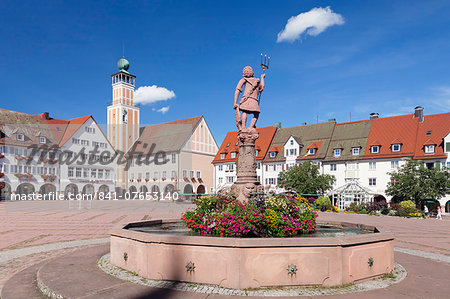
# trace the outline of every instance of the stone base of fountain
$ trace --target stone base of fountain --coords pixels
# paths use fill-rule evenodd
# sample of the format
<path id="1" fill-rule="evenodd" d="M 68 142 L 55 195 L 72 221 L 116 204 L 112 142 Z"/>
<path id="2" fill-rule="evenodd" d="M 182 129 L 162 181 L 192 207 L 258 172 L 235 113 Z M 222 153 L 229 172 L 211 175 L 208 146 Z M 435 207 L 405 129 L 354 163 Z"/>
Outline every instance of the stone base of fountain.
<path id="1" fill-rule="evenodd" d="M 204 236 L 195 236 L 166 233 L 148 233 L 136 230 L 143 228 L 163 224 L 169 226 L 177 221 L 154 220 L 151 221 L 131 223 L 120 229 L 114 230 L 111 234 L 111 263 L 119 267 L 149 279 L 176 281 L 216 285 L 229 288 L 240 289 L 280 286 L 303 286 L 307 285 L 330 286 L 346 284 L 380 276 L 394 270 L 394 258 L 393 249 L 394 235 L 390 233 L 381 233 L 374 227 L 348 223 L 325 223 L 341 227 L 352 227 L 373 232 L 365 234 L 334 237 L 255 238 L 224 238 Z M 325 225 L 319 221 L 317 225 Z"/>

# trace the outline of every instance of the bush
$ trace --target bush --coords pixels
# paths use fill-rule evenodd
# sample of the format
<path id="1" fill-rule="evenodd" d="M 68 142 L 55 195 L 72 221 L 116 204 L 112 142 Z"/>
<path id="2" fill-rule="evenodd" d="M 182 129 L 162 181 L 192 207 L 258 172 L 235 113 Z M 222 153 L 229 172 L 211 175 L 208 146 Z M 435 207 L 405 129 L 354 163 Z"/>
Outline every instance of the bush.
<path id="1" fill-rule="evenodd" d="M 314 205 L 316 209 L 318 209 L 322 211 L 331 210 L 332 208 L 332 206 L 330 198 L 321 196 L 322 197 L 320 197 L 314 201 Z"/>
<path id="2" fill-rule="evenodd" d="M 388 205 L 386 201 L 381 201 L 379 202 L 372 202 L 366 203 L 365 208 L 369 213 L 373 213 L 374 214 L 378 211 L 385 215 L 389 212 L 388 209 Z"/>
<path id="3" fill-rule="evenodd" d="M 411 214 L 417 213 L 417 209 L 415 204 L 414 202 L 410 200 L 408 200 L 400 202 L 400 206 L 408 215 Z"/>
<path id="4" fill-rule="evenodd" d="M 215 195 L 213 196 L 205 196 L 195 201 L 197 207 L 192 211 L 188 211 L 182 216 L 182 220 L 188 228 L 202 235 L 211 235 L 225 237 L 291 237 L 300 234 L 313 233 L 316 228 L 316 219 L 317 215 L 309 205 L 307 200 L 301 197 L 287 196 L 271 196 L 264 202 L 256 201 L 252 200 L 245 204 L 241 203 L 230 196 Z"/>

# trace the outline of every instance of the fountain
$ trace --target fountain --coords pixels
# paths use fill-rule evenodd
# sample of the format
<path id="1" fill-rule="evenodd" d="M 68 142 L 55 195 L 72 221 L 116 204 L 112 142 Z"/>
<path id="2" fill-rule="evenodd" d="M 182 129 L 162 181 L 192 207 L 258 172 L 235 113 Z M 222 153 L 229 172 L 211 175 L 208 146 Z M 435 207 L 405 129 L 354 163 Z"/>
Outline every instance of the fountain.
<path id="1" fill-rule="evenodd" d="M 227 288 L 242 289 L 281 286 L 303 286 L 307 285 L 332 286 L 356 282 L 381 276 L 394 270 L 393 244 L 395 236 L 391 233 L 380 232 L 374 227 L 361 224 L 338 222 L 318 222 L 316 233 L 287 238 L 235 237 L 216 237 L 196 234 L 189 230 L 178 220 L 154 220 L 130 223 L 111 232 L 111 253 L 110 258 L 112 264 L 146 278 L 156 280 L 179 281 L 222 286 Z M 259 99 L 265 85 L 263 72 L 261 79 L 254 78 L 252 67 L 245 67 L 235 92 L 234 104 L 236 124 L 238 128 L 239 151 L 237 180 L 232 189 L 232 195 L 243 204 L 247 203 L 252 193 L 261 191 L 260 186 L 256 179 L 255 141 L 258 137 L 255 125 L 259 115 Z M 264 72 L 268 68 L 269 58 L 260 62 Z M 250 126 L 246 128 L 247 114 L 253 114 Z M 239 105 L 236 103 L 245 84 L 245 89 Z"/>

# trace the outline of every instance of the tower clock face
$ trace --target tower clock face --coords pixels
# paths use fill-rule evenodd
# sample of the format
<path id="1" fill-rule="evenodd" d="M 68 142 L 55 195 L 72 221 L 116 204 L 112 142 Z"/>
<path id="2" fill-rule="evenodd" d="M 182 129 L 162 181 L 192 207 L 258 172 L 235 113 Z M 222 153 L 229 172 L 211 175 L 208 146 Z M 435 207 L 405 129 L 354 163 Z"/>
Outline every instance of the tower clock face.
<path id="1" fill-rule="evenodd" d="M 128 113 L 127 109 L 122 109 L 122 123 L 127 124 L 128 122 Z"/>

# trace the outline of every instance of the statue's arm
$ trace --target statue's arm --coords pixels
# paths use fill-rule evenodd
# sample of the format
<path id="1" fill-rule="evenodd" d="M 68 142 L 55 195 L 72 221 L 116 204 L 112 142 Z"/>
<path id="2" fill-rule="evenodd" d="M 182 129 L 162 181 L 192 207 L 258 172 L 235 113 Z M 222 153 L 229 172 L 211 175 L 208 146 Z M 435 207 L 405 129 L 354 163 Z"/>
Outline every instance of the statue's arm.
<path id="1" fill-rule="evenodd" d="M 235 91 L 234 100 L 234 104 L 233 108 L 235 109 L 239 107 L 237 103 L 238 102 L 239 94 L 242 92 L 244 83 L 245 83 L 245 80 L 242 78 L 238 83 L 238 84 Z"/>
<path id="2" fill-rule="evenodd" d="M 261 76 L 260 87 L 260 91 L 261 93 L 264 89 L 265 85 L 265 79 L 264 79 L 266 74 L 264 72 Z"/>

